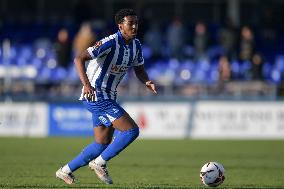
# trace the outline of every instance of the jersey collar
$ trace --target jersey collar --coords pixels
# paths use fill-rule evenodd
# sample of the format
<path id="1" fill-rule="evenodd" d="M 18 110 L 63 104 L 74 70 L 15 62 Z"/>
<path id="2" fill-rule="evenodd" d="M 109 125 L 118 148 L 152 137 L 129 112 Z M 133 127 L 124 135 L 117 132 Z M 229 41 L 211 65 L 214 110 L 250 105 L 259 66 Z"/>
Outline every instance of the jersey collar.
<path id="1" fill-rule="evenodd" d="M 127 46 L 121 33 L 119 29 L 117 33 L 118 36 L 118 40 L 119 44 L 123 45 L 124 47 L 128 47 Z M 133 42 L 133 39 L 132 39 L 129 44 Z"/>

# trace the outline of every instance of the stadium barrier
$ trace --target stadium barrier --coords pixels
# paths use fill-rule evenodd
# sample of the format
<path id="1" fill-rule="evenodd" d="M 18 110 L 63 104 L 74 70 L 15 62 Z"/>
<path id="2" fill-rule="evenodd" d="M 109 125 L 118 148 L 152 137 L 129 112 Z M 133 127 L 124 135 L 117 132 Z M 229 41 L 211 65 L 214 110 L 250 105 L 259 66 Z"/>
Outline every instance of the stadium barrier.
<path id="1" fill-rule="evenodd" d="M 140 137 L 143 138 L 186 138 L 188 135 L 188 126 L 190 122 L 191 103 L 187 102 L 142 102 L 126 102 L 122 105 L 140 127 Z"/>
<path id="2" fill-rule="evenodd" d="M 153 102 L 125 101 L 121 104 L 129 113 L 140 127 L 140 138 L 159 138 L 176 139 L 187 138 L 226 139 L 284 139 L 284 102 L 272 101 L 211 101 L 167 101 Z M 91 115 L 81 104 L 67 103 L 62 104 L 58 103 L 46 103 L 37 102 L 33 103 L 0 103 L 0 136 L 29 136 L 34 137 L 57 136 L 93 136 Z"/>
<path id="3" fill-rule="evenodd" d="M 249 139 L 256 138 L 268 139 L 269 138 L 284 138 L 284 102 L 258 101 L 201 101 L 196 103 L 192 117 L 192 127 L 190 130 L 190 137 L 195 138 L 245 138 Z"/>
<path id="4" fill-rule="evenodd" d="M 17 136 L 21 137 L 23 136 L 42 137 L 47 136 L 48 128 L 48 104 L 44 103 L 17 103 L 8 102 L 4 103 L 0 103 L 0 136 Z"/>
<path id="5" fill-rule="evenodd" d="M 49 120 L 49 128 L 48 135 L 51 136 L 92 136 L 93 134 L 91 114 L 80 104 L 69 104 L 63 103 L 65 104 L 50 104 L 49 107 L 49 114 L 48 112 Z"/>

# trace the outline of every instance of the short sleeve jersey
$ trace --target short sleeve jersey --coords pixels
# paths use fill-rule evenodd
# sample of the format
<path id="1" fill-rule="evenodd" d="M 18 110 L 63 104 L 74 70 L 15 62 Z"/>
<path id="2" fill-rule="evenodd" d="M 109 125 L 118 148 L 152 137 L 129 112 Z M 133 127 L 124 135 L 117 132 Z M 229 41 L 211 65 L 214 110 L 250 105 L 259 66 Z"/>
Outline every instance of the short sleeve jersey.
<path id="1" fill-rule="evenodd" d="M 116 100 L 117 94 L 117 87 L 129 68 L 135 66 L 144 65 L 144 60 L 141 45 L 139 40 L 135 38 L 130 43 L 126 45 L 123 38 L 119 30 L 118 32 L 114 34 L 104 38 L 96 43 L 94 46 L 88 48 L 87 50 L 92 58 L 88 65 L 86 73 L 91 84 L 95 88 L 96 96 L 95 101 L 102 99 L 109 99 Z M 84 99 L 82 92 L 80 100 Z"/>

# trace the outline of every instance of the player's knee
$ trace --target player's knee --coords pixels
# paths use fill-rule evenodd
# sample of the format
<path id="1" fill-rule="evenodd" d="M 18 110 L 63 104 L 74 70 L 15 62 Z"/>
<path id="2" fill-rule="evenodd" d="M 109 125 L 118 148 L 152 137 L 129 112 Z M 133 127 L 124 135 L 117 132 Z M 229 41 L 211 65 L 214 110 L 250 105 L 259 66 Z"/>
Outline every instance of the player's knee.
<path id="1" fill-rule="evenodd" d="M 113 138 L 109 136 L 105 136 L 103 137 L 96 137 L 95 140 L 96 143 L 106 145 L 111 143 L 112 139 Z"/>
<path id="2" fill-rule="evenodd" d="M 102 145 L 110 144 L 112 140 L 113 132 L 114 131 L 110 131 L 104 132 L 105 131 L 99 132 L 98 130 L 95 134 L 95 142 L 99 144 L 104 144 Z"/>

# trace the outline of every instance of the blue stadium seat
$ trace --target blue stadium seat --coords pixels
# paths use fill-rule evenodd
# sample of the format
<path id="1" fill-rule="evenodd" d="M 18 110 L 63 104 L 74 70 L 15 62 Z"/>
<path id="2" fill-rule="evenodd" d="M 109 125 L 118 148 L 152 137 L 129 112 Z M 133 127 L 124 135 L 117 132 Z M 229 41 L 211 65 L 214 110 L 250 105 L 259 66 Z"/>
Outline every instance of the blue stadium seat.
<path id="1" fill-rule="evenodd" d="M 269 81 L 271 79 L 271 75 L 272 69 L 273 67 L 271 63 L 267 62 L 266 61 L 263 65 L 262 73 L 265 80 Z"/>
<path id="2" fill-rule="evenodd" d="M 67 82 L 71 82 L 73 83 L 75 82 L 79 82 L 80 80 L 74 65 L 73 63 L 67 70 L 67 77 L 66 75 L 67 79 L 66 77 Z"/>
<path id="3" fill-rule="evenodd" d="M 151 58 L 153 53 L 152 52 L 151 48 L 146 45 L 143 45 L 142 48 L 144 58 L 147 60 Z"/>
<path id="4" fill-rule="evenodd" d="M 210 65 L 210 68 L 207 75 L 207 84 L 213 84 L 217 82 L 219 78 L 219 68 L 218 61 L 212 61 Z"/>
<path id="5" fill-rule="evenodd" d="M 39 72 L 36 78 L 36 81 L 39 83 L 48 83 L 50 78 L 52 77 L 52 70 L 47 67 L 43 67 L 39 70 L 38 70 Z"/>
<path id="6" fill-rule="evenodd" d="M 196 65 L 197 63 L 197 69 L 196 67 L 197 71 L 200 70 L 204 71 L 205 72 L 209 70 L 210 68 L 210 63 L 208 59 L 204 58 L 197 60 Z"/>
<path id="7" fill-rule="evenodd" d="M 64 68 L 60 67 L 56 67 L 58 68 L 50 69 L 52 70 L 52 74 L 50 78 L 49 78 L 52 82 L 56 83 L 60 83 L 61 82 L 67 78 L 67 72 Z"/>
<path id="8" fill-rule="evenodd" d="M 240 69 L 240 64 L 237 60 L 233 60 L 231 63 L 231 70 L 233 79 L 239 79 L 240 77 L 240 73 L 241 67 Z"/>
<path id="9" fill-rule="evenodd" d="M 273 69 L 271 73 L 271 81 L 276 84 L 280 84 L 281 83 L 282 75 L 281 77 L 281 72 L 279 70 Z"/>
<path id="10" fill-rule="evenodd" d="M 24 46 L 20 46 L 18 50 L 19 50 L 18 55 L 20 57 L 27 60 L 32 58 L 33 54 L 32 47 L 31 45 L 22 45 Z"/>
<path id="11" fill-rule="evenodd" d="M 242 80 L 250 80 L 251 78 L 250 69 L 251 71 L 252 63 L 249 61 L 244 61 L 240 64 L 240 68 L 239 72 Z"/>
<path id="12" fill-rule="evenodd" d="M 275 69 L 281 72 L 284 72 L 284 55 L 279 55 L 277 56 L 276 57 L 275 64 L 274 65 L 274 69 Z"/>
<path id="13" fill-rule="evenodd" d="M 44 66 L 43 63 L 44 62 L 40 59 L 36 57 L 33 57 L 31 61 L 31 64 L 37 68 L 38 71 L 40 68 Z"/>

